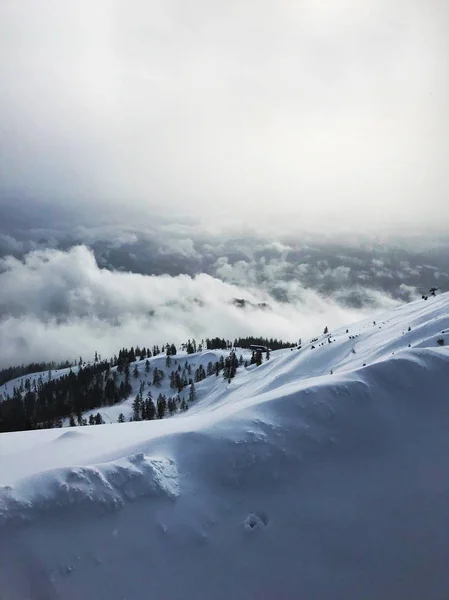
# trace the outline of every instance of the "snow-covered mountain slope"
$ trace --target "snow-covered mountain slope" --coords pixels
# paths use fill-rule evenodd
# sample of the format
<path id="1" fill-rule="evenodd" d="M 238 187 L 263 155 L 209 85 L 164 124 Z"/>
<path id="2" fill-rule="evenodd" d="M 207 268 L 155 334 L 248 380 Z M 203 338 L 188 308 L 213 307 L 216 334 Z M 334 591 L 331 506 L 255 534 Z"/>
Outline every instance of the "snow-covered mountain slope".
<path id="1" fill-rule="evenodd" d="M 449 333 L 449 294 L 397 308 L 386 315 L 331 333 L 330 344 L 324 335 L 298 350 L 273 352 L 268 362 L 240 370 L 231 383 L 212 376 L 197 385 L 198 400 L 187 413 L 162 420 L 4 434 L 0 435 L 0 590 L 2 600 L 33 598 L 90 599 L 297 599 L 442 599 L 449 596 L 449 573 L 446 566 L 449 525 Z M 204 355 L 195 355 L 188 360 L 209 362 Z"/>

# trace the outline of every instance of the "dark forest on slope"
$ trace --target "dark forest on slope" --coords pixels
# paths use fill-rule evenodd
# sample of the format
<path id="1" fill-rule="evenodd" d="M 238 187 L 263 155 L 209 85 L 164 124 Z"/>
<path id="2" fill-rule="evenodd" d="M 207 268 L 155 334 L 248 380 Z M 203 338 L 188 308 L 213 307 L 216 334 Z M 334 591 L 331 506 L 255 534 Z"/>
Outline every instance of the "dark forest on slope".
<path id="1" fill-rule="evenodd" d="M 90 415 L 89 420 L 82 416 L 84 412 L 118 404 L 129 397 L 133 391 L 132 382 L 139 380 L 139 390 L 134 399 L 132 420 L 149 420 L 173 415 L 176 411 L 186 411 L 196 397 L 195 385 L 208 377 L 221 375 L 229 381 L 235 376 L 238 367 L 245 367 L 251 364 L 261 365 L 263 358 L 261 351 L 252 352 L 249 362 L 237 356 L 238 348 L 248 348 L 252 345 L 263 345 L 270 349 L 265 354 L 268 361 L 271 350 L 295 347 L 292 343 L 280 340 L 257 337 L 238 338 L 233 342 L 217 337 L 200 341 L 190 340 L 178 347 L 189 355 L 206 350 L 228 350 L 228 356 L 207 364 L 206 368 L 200 365 L 194 371 L 189 363 L 177 359 L 178 348 L 174 343 L 149 348 L 136 346 L 129 349 L 123 348 L 109 360 L 102 359 L 96 352 L 93 363 L 87 363 L 80 357 L 77 365 L 46 363 L 35 363 L 4 369 L 0 374 L 2 383 L 21 377 L 10 392 L 7 388 L 0 403 L 0 432 L 62 427 L 64 420 L 68 420 L 71 426 L 103 423 L 100 413 Z M 169 386 L 174 395 L 156 394 L 165 377 L 169 377 Z M 165 355 L 165 370 L 150 365 L 150 358 Z M 124 422 L 125 418 L 122 413 L 117 421 Z M 38 377 L 26 377 L 33 373 L 39 373 Z M 58 369 L 65 369 L 66 373 L 58 374 Z"/>

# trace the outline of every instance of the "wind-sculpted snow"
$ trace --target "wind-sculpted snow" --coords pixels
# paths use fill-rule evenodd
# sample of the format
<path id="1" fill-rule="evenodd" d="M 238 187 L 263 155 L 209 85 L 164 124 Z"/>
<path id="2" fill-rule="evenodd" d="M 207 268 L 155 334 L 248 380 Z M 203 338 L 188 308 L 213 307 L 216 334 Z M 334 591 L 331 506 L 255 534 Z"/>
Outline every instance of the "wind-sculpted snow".
<path id="1" fill-rule="evenodd" d="M 197 385 L 198 399 L 186 414 L 163 420 L 6 434 L 0 438 L 0 585 L 3 600 L 31 598 L 106 600 L 161 598 L 202 600 L 296 598 L 387 600 L 438 600 L 449 597 L 447 554 L 449 490 L 449 334 L 449 297 L 445 295 L 402 307 L 376 319 L 334 332 L 298 349 L 274 352 L 268 362 L 241 370 L 231 382 L 212 376 Z M 189 361 L 205 361 L 203 355 L 193 355 Z"/>
<path id="2" fill-rule="evenodd" d="M 131 501 L 148 496 L 174 498 L 178 495 L 178 476 L 176 466 L 172 460 L 164 458 L 152 458 L 138 453 L 110 463 L 53 470 L 24 478 L 17 485 L 0 487 L 0 523 L 4 524 L 11 520 L 24 521 L 43 516 L 48 512 L 70 507 L 84 508 L 89 507 L 104 510 L 112 510 L 123 506 L 126 501 Z"/>

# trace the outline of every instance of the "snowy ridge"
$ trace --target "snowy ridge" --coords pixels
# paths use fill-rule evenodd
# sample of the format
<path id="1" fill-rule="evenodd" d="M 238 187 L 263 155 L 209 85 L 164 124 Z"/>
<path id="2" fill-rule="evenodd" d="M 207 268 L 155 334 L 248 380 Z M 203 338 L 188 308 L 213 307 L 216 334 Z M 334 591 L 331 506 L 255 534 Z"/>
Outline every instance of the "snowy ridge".
<path id="1" fill-rule="evenodd" d="M 25 520 L 35 518 L 45 512 L 75 505 L 99 505 L 104 509 L 112 510 L 118 508 L 128 501 L 147 496 L 165 496 L 169 498 L 176 497 L 178 490 L 176 469 L 173 461 L 162 458 L 149 458 L 141 452 L 110 463 L 96 465 L 53 470 L 24 478 L 15 486 L 5 486 L 0 489 L 0 522 L 5 523 L 9 520 Z M 59 439 L 73 433 L 68 432 L 61 435 Z"/>
<path id="2" fill-rule="evenodd" d="M 37 585 L 51 598 L 165 598 L 322 598 L 337 600 L 355 596 L 367 599 L 443 598 L 449 591 L 449 576 L 446 569 L 449 493 L 449 404 L 446 397 L 449 386 L 449 294 L 418 301 L 361 323 L 330 333 L 331 344 L 325 335 L 297 350 L 274 351 L 269 361 L 241 370 L 231 382 L 211 376 L 197 385 L 198 400 L 187 413 L 163 420 L 3 434 L 0 438 L 0 530 L 0 554 L 0 585 L 6 598 L 31 598 Z M 210 360 L 205 354 L 188 357 L 194 362 Z M 171 565 L 175 564 L 177 576 L 172 576 Z M 5 539 L 14 540 L 12 551 Z M 43 549 L 42 536 L 50 540 Z"/>
<path id="3" fill-rule="evenodd" d="M 23 484 L 17 499 L 26 497 L 26 487 L 33 490 L 33 496 L 22 502 L 23 507 L 41 503 L 42 498 L 35 490 L 42 487 L 50 498 L 50 488 L 57 494 L 63 490 L 67 493 L 73 483 L 76 498 L 84 499 L 76 485 L 77 469 L 91 468 L 83 474 L 85 484 L 89 478 L 111 473 L 110 467 L 74 463 L 66 473 L 60 466 L 59 458 L 67 459 L 64 450 L 71 454 L 73 449 L 83 445 L 90 455 L 98 453 L 98 461 L 110 463 L 120 457 L 119 471 L 128 468 L 135 474 L 136 455 L 145 466 L 144 453 L 160 438 L 180 436 L 184 445 L 186 436 L 195 431 L 216 433 L 217 424 L 231 436 L 245 436 L 247 421 L 268 425 L 266 411 L 274 415 L 274 421 L 290 422 L 294 418 L 326 406 L 331 413 L 341 409 L 339 398 L 347 395 L 360 401 L 361 397 L 371 394 L 381 381 L 387 381 L 389 385 L 399 378 L 407 388 L 412 373 L 419 367 L 418 374 L 438 362 L 438 356 L 447 357 L 448 349 L 437 345 L 443 327 L 449 327 L 449 314 L 442 314 L 441 310 L 448 305 L 449 296 L 443 295 L 434 300 L 433 305 L 417 302 L 395 310 L 375 324 L 364 322 L 351 327 L 349 334 L 343 329 L 330 336 L 320 336 L 317 342 L 305 344 L 301 350 L 283 350 L 272 353 L 272 358 L 258 367 L 250 366 L 238 375 L 230 384 L 213 376 L 196 385 L 200 399 L 187 414 L 159 422 L 113 425 L 113 431 L 101 426 L 3 434 L 3 438 L 27 441 L 38 451 L 44 450 L 43 457 L 51 469 L 51 461 L 59 467 L 54 484 L 50 485 L 50 473 L 44 473 L 46 484 L 37 485 L 39 476 L 35 473 L 32 485 Z M 204 364 L 227 352 L 207 351 L 199 354 L 181 357 L 194 365 Z M 151 365 L 163 369 L 164 357 L 154 357 Z M 130 426 L 136 443 L 129 448 L 120 446 L 130 439 Z M 104 408 L 103 412 L 114 410 L 118 413 L 130 400 L 113 407 Z M 5 505 L 10 506 L 14 496 L 11 489 L 3 490 L 11 499 Z M 103 450 L 110 450 L 112 439 L 118 450 L 111 455 Z M 20 477 L 20 460 L 17 470 L 7 469 L 16 478 Z M 8 452 L 9 443 L 5 443 L 0 452 Z M 28 465 L 29 453 L 28 447 L 23 455 Z M 30 438 L 43 442 L 34 446 Z M 98 500 L 102 503 L 105 497 L 98 493 Z M 92 492 L 89 499 L 94 502 L 96 495 Z M 411 328 L 410 332 L 404 330 L 406 324 Z M 407 349 L 412 342 L 415 349 Z M 267 442 L 267 435 L 260 438 Z"/>

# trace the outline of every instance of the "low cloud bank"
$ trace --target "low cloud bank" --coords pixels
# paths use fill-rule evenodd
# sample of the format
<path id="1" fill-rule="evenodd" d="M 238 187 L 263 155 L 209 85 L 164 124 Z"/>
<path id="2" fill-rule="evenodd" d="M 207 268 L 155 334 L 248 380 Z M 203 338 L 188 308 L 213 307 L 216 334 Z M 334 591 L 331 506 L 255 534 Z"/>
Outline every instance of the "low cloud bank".
<path id="1" fill-rule="evenodd" d="M 192 276 L 147 275 L 127 273 L 100 268 L 92 251 L 83 244 L 65 251 L 52 249 L 30 251 L 22 260 L 9 256 L 0 260 L 0 367 L 38 360 L 74 359 L 80 355 L 89 359 L 96 350 L 107 357 L 123 346 L 160 344 L 167 341 L 180 342 L 193 337 L 197 339 L 216 335 L 229 338 L 251 334 L 273 336 L 294 341 L 301 337 L 305 339 L 319 333 L 325 325 L 332 327 L 352 322 L 378 310 L 389 309 L 399 301 L 382 292 L 358 286 L 351 291 L 365 298 L 361 309 L 350 306 L 344 294 L 325 295 L 302 285 L 299 279 L 288 281 L 282 279 L 279 265 L 271 265 L 272 277 L 263 281 L 245 271 L 239 277 L 231 272 L 224 261 L 217 265 L 217 273 L 221 278 L 203 273 Z M 240 297 L 247 301 L 245 308 L 238 307 L 232 301 Z M 274 293 L 271 283 L 278 279 L 278 294 Z M 335 276 L 344 278 L 346 272 L 340 269 Z"/>

